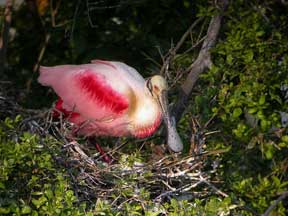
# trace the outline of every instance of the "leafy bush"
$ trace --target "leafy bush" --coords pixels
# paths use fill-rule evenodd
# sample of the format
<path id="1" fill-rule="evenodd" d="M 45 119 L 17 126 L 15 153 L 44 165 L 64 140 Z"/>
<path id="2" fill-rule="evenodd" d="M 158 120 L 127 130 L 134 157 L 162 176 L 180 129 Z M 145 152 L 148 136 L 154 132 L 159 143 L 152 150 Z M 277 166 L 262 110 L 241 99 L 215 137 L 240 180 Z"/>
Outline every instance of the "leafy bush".
<path id="1" fill-rule="evenodd" d="M 268 23 L 258 11 L 247 11 L 246 7 L 233 3 L 238 6 L 237 15 L 231 10 L 229 15 L 237 18 L 228 20 L 226 26 L 229 30 L 225 31 L 225 41 L 221 41 L 213 51 L 215 64 L 209 72 L 202 76 L 203 80 L 209 83 L 217 98 L 210 114 L 218 117 L 216 128 L 221 130 L 221 136 L 218 141 L 230 149 L 223 159 L 223 179 L 228 187 L 232 189 L 234 195 L 258 212 L 264 212 L 275 198 L 287 190 L 288 179 L 286 166 L 288 150 L 286 140 L 287 128 L 282 127 L 279 111 L 287 112 L 288 105 L 281 93 L 281 85 L 288 83 L 287 75 L 288 65 L 287 27 L 278 29 L 271 28 L 272 22 L 276 25 L 279 17 L 271 17 Z M 287 211 L 282 203 L 274 210 L 279 215 L 285 215 Z M 210 149 L 214 145 L 216 136 L 211 144 Z"/>
<path id="2" fill-rule="evenodd" d="M 88 187 L 82 178 L 73 180 L 74 176 L 79 177 L 79 169 L 67 168 L 61 143 L 49 135 L 34 134 L 24 129 L 21 117 L 9 118 L 0 121 L 0 214 L 13 215 L 199 215 L 260 215 L 282 194 L 288 191 L 288 143 L 287 126 L 281 124 L 281 112 L 288 112 L 287 97 L 281 96 L 281 88 L 288 85 L 288 23 L 287 18 L 288 10 L 284 0 L 247 1 L 231 1 L 222 24 L 218 42 L 212 53 L 213 67 L 206 73 L 201 75 L 193 92 L 193 97 L 185 115 L 179 123 L 178 130 L 186 145 L 184 156 L 195 141 L 201 140 L 204 153 L 199 159 L 204 165 L 191 170 L 199 173 L 208 173 L 210 179 L 218 188 L 200 186 L 194 187 L 184 196 L 181 190 L 177 191 L 188 178 L 167 177 L 163 183 L 161 178 L 155 178 L 158 170 L 151 166 L 151 149 L 148 153 L 135 148 L 135 142 L 127 139 L 125 149 L 119 153 L 119 164 L 111 167 L 99 166 L 92 160 L 96 168 L 92 170 L 81 164 L 80 168 L 95 171 L 100 179 L 105 181 L 102 192 L 86 199 L 84 193 L 96 190 Z M 111 1 L 94 1 L 95 10 L 89 11 L 90 17 L 87 21 L 87 8 L 82 4 L 86 1 L 74 1 L 63 0 L 55 17 L 59 27 L 52 26 L 51 11 L 42 7 L 40 16 L 34 16 L 33 7 L 27 3 L 14 13 L 12 27 L 16 29 L 15 38 L 11 38 L 7 59 L 9 66 L 5 71 L 5 79 L 12 79 L 20 94 L 13 92 L 17 101 L 30 107 L 48 106 L 48 100 L 54 101 L 50 93 L 36 84 L 36 74 L 31 72 L 41 52 L 45 51 L 41 64 L 46 65 L 55 65 L 71 63 L 86 63 L 95 58 L 103 58 L 123 61 L 142 70 L 148 76 L 157 71 L 161 56 L 155 46 L 160 47 L 165 52 L 171 48 L 171 37 L 175 43 L 198 16 L 204 18 L 203 25 L 198 24 L 190 33 L 191 41 L 185 41 L 171 63 L 169 73 L 169 82 L 173 84 L 170 94 L 172 101 L 178 99 L 174 87 L 180 85 L 180 81 L 189 71 L 188 67 L 195 59 L 199 52 L 194 42 L 202 37 L 210 19 L 219 10 L 203 1 L 174 0 L 158 1 L 124 1 L 109 8 Z M 186 164 L 179 169 L 174 164 L 181 162 L 183 158 L 161 163 L 165 174 L 175 171 L 180 173 L 192 167 Z M 288 215 L 287 196 L 272 210 L 271 215 Z M 167 196 L 158 202 L 154 199 L 168 187 L 179 196 Z M 144 163 L 148 166 L 139 174 L 132 169 L 135 162 Z M 158 137 L 145 143 L 163 143 L 163 137 Z M 44 45 L 44 32 L 51 35 L 50 41 Z M 119 171 L 130 170 L 131 174 L 118 177 Z M 169 183 L 155 192 L 158 183 L 164 184 Z M 88 21 L 92 21 L 97 27 L 97 31 L 89 25 Z M 2 110 L 6 110 L 6 106 L 0 109 L 2 118 Z M 196 126 L 191 119 L 198 121 Z M 71 33 L 71 38 L 65 37 Z"/>
<path id="3" fill-rule="evenodd" d="M 0 214 L 19 215 L 23 215 L 27 214 L 32 215 L 83 215 L 83 210 L 86 205 L 74 206 L 77 199 L 69 183 L 65 170 L 55 164 L 53 158 L 57 157 L 59 150 L 59 144 L 55 139 L 49 138 L 46 140 L 40 140 L 38 135 L 34 135 L 27 132 L 19 132 L 19 124 L 22 118 L 18 116 L 13 120 L 8 118 L 0 122 L 0 185 Z M 44 144 L 49 143 L 49 148 Z"/>
<path id="4" fill-rule="evenodd" d="M 149 170 L 139 174 L 135 173 L 116 178 L 113 175 L 109 177 L 109 172 L 113 172 L 113 169 L 107 172 L 101 181 L 113 182 L 112 190 L 107 200 L 99 198 L 90 199 L 88 204 L 85 200 L 80 201 L 81 195 L 76 196 L 75 192 L 80 192 L 73 187 L 82 187 L 86 185 L 80 182 L 76 183 L 71 181 L 70 176 L 66 173 L 71 172 L 77 173 L 77 170 L 59 165 L 58 161 L 64 160 L 59 141 L 49 135 L 47 136 L 32 134 L 21 130 L 22 121 L 20 115 L 13 119 L 7 118 L 3 121 L 0 121 L 0 139 L 1 143 L 0 148 L 1 157 L 0 184 L 0 214 L 5 215 L 144 215 L 151 216 L 164 214 L 175 215 L 203 215 L 228 214 L 239 206 L 233 204 L 229 198 L 221 198 L 212 196 L 208 199 L 196 199 L 192 202 L 188 202 L 187 200 L 173 199 L 162 202 L 155 202 L 151 196 L 149 186 L 151 182 L 156 181 Z M 133 166 L 132 160 L 139 160 L 136 155 L 132 155 L 127 158 L 119 161 L 119 167 L 127 167 L 125 169 Z M 148 184 L 145 187 L 139 188 L 139 184 Z"/>

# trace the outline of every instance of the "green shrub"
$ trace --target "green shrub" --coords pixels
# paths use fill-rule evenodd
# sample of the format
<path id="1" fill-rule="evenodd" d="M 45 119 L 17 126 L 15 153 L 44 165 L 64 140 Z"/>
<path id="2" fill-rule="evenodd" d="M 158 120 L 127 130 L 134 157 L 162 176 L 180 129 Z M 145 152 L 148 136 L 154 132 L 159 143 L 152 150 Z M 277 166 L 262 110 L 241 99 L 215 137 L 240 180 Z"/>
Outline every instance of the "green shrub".
<path id="1" fill-rule="evenodd" d="M 21 117 L 17 116 L 15 120 L 7 118 L 0 122 L 0 198 L 0 214 L 19 215 L 83 215 L 84 205 L 78 207 L 74 206 L 77 201 L 76 197 L 71 187 L 66 173 L 64 169 L 56 165 L 53 158 L 57 157 L 59 150 L 59 144 L 54 138 L 48 138 L 45 140 L 41 140 L 38 135 L 34 135 L 27 132 L 20 132 L 19 124 Z M 45 145 L 49 142 L 49 148 Z"/>

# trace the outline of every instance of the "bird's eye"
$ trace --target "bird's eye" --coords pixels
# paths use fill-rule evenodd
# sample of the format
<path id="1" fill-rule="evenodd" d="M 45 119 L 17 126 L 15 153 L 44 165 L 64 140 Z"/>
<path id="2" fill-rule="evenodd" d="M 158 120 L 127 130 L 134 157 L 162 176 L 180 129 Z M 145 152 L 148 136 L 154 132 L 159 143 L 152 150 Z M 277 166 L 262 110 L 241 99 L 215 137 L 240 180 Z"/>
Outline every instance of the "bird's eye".
<path id="1" fill-rule="evenodd" d="M 149 78 L 146 83 L 146 86 L 148 90 L 152 93 L 152 87 L 151 78 Z"/>

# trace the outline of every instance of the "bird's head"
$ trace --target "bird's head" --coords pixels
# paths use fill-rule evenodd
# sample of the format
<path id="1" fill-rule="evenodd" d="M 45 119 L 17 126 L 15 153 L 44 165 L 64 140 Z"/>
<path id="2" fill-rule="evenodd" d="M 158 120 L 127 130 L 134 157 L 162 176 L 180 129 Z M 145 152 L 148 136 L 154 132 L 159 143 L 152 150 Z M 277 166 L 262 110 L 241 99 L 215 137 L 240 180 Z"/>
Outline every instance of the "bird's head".
<path id="1" fill-rule="evenodd" d="M 165 93 L 168 89 L 168 86 L 166 80 L 161 76 L 159 75 L 155 75 L 147 79 L 146 84 L 146 86 L 149 92 L 152 96 L 153 98 L 158 99 L 165 90 Z"/>
<path id="2" fill-rule="evenodd" d="M 149 93 L 153 98 L 153 99 L 157 101 L 157 102 L 161 108 L 164 121 L 165 124 L 167 129 L 168 141 L 168 145 L 171 150 L 175 152 L 179 152 L 183 150 L 183 145 L 180 137 L 177 132 L 175 122 L 171 117 L 169 112 L 167 95 L 168 89 L 168 85 L 166 81 L 163 77 L 159 75 L 155 75 L 147 79 L 145 84 L 147 89 Z"/>

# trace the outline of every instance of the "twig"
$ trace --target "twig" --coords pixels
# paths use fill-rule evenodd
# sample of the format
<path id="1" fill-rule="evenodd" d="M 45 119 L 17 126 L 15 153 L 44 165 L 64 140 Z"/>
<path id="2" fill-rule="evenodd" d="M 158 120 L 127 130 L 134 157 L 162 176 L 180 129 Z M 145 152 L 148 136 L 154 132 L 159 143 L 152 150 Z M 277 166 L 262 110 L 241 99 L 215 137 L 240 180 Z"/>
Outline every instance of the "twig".
<path id="1" fill-rule="evenodd" d="M 45 37 L 45 40 L 40 52 L 38 56 L 38 58 L 36 64 L 34 66 L 33 71 L 34 73 L 38 71 L 40 64 L 41 61 L 43 57 L 46 50 L 46 49 L 51 37 L 51 34 L 49 33 L 47 33 Z"/>
<path id="2" fill-rule="evenodd" d="M 192 45 L 194 46 L 192 46 L 182 53 L 185 54 L 186 54 L 197 47 L 198 45 L 199 47 L 199 43 L 200 44 L 204 41 L 206 37 L 204 35 L 204 37 L 200 39 L 194 44 Z M 181 55 L 177 58 L 177 59 L 181 57 Z"/>
<path id="3" fill-rule="evenodd" d="M 154 201 L 160 200 L 161 198 L 165 197 L 170 196 L 178 192 L 187 191 L 192 190 L 190 189 L 194 188 L 203 183 L 202 179 L 200 179 L 200 180 L 193 184 L 188 184 L 176 189 L 170 190 L 172 191 L 167 191 L 163 193 L 162 193 L 155 198 L 154 197 Z"/>
<path id="4" fill-rule="evenodd" d="M 263 216 L 269 216 L 270 212 L 277 206 L 279 202 L 285 199 L 288 195 L 288 191 L 284 192 L 283 192 L 272 205 L 270 205 L 268 209 L 261 215 Z"/>
<path id="5" fill-rule="evenodd" d="M 210 53 L 210 49 L 215 45 L 216 41 L 220 28 L 221 22 L 223 15 L 222 15 L 226 8 L 228 4 L 228 0 L 222 0 L 218 2 L 221 4 L 221 9 L 218 14 L 213 17 L 210 22 L 205 39 L 202 45 L 201 49 L 197 58 L 194 62 L 188 69 L 190 71 L 186 79 L 181 86 L 181 89 L 178 97 L 179 99 L 175 105 L 173 109 L 173 113 L 177 122 L 181 119 L 180 118 L 184 112 L 193 88 L 201 73 L 202 73 L 212 66 L 212 63 Z"/>
<path id="6" fill-rule="evenodd" d="M 2 37 L 0 40 L 0 74 L 3 74 L 5 66 L 7 49 L 8 48 L 9 36 L 9 32 L 11 24 L 12 16 L 12 11 L 14 3 L 14 0 L 7 0 L 4 14 L 4 22 L 2 32 Z"/>
<path id="7" fill-rule="evenodd" d="M 175 189 L 176 190 L 167 191 L 157 196 L 154 200 L 155 201 L 159 200 L 163 197 L 169 196 L 173 194 L 174 193 L 178 192 L 182 190 L 182 186 L 181 188 Z"/>
<path id="8" fill-rule="evenodd" d="M 54 9 L 53 6 L 53 1 L 50 1 L 50 5 L 51 21 L 52 27 L 57 27 L 56 23 L 55 19 L 56 21 L 56 16 L 58 12 L 61 2 L 61 0 L 59 0 L 57 3 L 56 7 Z"/>
<path id="9" fill-rule="evenodd" d="M 216 190 L 214 191 L 224 197 L 228 197 L 228 194 L 227 194 L 223 192 L 219 189 L 204 178 L 201 176 L 200 177 L 203 183 L 207 184 L 209 186 L 214 190 Z"/>
<path id="10" fill-rule="evenodd" d="M 174 57 L 179 49 L 185 41 L 186 39 L 189 35 L 192 30 L 199 22 L 203 20 L 203 17 L 200 17 L 193 23 L 192 24 L 183 35 L 174 48 L 173 48 L 169 51 L 168 56 L 163 64 L 163 65 L 160 71 L 160 74 L 163 74 L 165 70 L 166 71 L 167 71 L 169 67 L 169 65 L 171 61 Z"/>
<path id="11" fill-rule="evenodd" d="M 73 18 L 71 29 L 70 39 L 73 41 L 73 36 L 75 28 L 77 16 L 79 11 L 80 7 L 82 1 L 80 0 L 78 0 L 77 5 L 76 5 L 74 13 Z"/>
<path id="12" fill-rule="evenodd" d="M 252 4 L 251 5 L 253 9 L 254 10 L 262 16 L 265 21 L 269 24 L 271 23 L 269 19 L 261 9 L 260 6 Z"/>
<path id="13" fill-rule="evenodd" d="M 188 29 L 183 35 L 180 40 L 179 40 L 177 44 L 173 50 L 174 54 L 175 52 L 175 55 L 178 50 L 182 45 L 193 29 L 196 25 L 198 25 L 199 22 L 203 20 L 203 17 L 201 17 L 197 19 Z"/>

